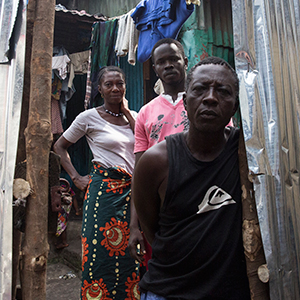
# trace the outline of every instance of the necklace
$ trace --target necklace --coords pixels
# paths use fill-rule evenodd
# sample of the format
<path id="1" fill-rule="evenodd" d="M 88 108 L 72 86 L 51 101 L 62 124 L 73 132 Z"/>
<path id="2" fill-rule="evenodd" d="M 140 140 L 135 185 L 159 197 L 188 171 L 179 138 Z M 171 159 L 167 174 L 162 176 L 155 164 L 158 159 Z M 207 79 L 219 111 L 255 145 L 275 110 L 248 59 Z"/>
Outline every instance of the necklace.
<path id="1" fill-rule="evenodd" d="M 103 107 L 106 113 L 107 113 L 115 117 L 119 117 L 124 115 L 123 114 L 122 112 L 118 113 L 115 113 L 105 108 L 104 104 Z"/>

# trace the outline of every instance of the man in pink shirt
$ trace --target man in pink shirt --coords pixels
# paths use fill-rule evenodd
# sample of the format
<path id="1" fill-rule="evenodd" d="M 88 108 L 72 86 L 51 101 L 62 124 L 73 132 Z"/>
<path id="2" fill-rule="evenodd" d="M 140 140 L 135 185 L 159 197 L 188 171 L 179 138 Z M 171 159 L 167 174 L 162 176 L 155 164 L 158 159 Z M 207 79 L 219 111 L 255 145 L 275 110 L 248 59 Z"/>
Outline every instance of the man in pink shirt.
<path id="1" fill-rule="evenodd" d="M 182 98 L 185 88 L 186 68 L 187 70 L 188 60 L 185 55 L 183 47 L 179 41 L 170 38 L 166 38 L 158 41 L 154 46 L 151 54 L 154 70 L 162 82 L 164 90 L 164 93 L 155 98 L 141 108 L 136 119 L 135 132 L 135 145 L 134 149 L 135 155 L 135 166 L 142 155 L 149 148 L 163 140 L 168 135 L 188 130 L 189 124 L 186 111 L 184 107 Z M 141 262 L 145 261 L 147 267 L 147 262 L 151 257 L 151 248 L 143 237 L 142 233 L 140 232 L 138 219 L 134 205 L 131 205 L 131 213 L 130 232 L 129 249 L 132 257 Z"/>

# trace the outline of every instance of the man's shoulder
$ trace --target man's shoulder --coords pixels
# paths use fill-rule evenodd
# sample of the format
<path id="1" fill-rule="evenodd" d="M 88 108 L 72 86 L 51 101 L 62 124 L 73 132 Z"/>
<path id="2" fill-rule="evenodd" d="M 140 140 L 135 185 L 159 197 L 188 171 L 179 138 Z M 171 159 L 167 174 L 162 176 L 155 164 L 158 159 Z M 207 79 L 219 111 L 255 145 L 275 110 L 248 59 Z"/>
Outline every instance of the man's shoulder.
<path id="1" fill-rule="evenodd" d="M 165 140 L 164 140 L 160 142 L 147 149 L 142 156 L 145 161 L 150 161 L 154 168 L 154 166 L 159 166 L 157 167 L 161 166 L 162 162 L 164 162 L 167 158 L 167 145 Z"/>
<path id="2" fill-rule="evenodd" d="M 142 107 L 141 110 L 146 110 L 150 108 L 152 108 L 160 105 L 163 98 L 160 94 L 159 96 L 156 97 L 151 100 Z"/>
<path id="3" fill-rule="evenodd" d="M 149 112 L 153 113 L 154 112 L 158 112 L 160 113 L 164 111 L 174 111 L 174 106 L 173 106 L 161 95 L 159 95 L 146 104 L 140 109 L 139 113 L 141 114 L 145 113 L 149 114 Z M 175 106 L 184 108 L 183 104 L 183 101 L 182 99 L 180 100 L 181 106 L 177 104 L 177 105 Z"/>

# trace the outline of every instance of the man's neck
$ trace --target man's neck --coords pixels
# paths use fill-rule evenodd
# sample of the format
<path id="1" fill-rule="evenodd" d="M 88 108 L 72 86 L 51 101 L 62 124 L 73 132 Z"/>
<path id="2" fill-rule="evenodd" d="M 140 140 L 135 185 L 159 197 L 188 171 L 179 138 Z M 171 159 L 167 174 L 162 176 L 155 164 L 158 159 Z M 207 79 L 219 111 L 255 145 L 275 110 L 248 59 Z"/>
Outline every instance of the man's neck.
<path id="1" fill-rule="evenodd" d="M 176 101 L 178 96 L 178 93 L 183 92 L 185 91 L 183 86 L 181 84 L 178 86 L 169 85 L 163 84 L 164 88 L 164 94 L 170 95 L 172 97 L 173 101 Z"/>
<path id="2" fill-rule="evenodd" d="M 197 159 L 201 161 L 211 161 L 218 157 L 225 147 L 229 136 L 230 130 L 226 127 L 223 131 L 211 133 L 199 132 L 190 128 L 188 132 L 187 132 L 185 136 L 187 145 L 193 156 Z"/>

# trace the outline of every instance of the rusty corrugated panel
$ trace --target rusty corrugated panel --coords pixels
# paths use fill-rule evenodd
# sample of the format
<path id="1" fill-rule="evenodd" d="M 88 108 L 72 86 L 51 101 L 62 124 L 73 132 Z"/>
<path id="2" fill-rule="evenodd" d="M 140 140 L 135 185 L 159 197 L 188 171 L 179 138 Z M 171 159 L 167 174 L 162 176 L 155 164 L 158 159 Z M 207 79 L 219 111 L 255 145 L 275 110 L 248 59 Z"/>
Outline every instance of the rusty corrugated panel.
<path id="1" fill-rule="evenodd" d="M 143 65 L 137 61 L 136 65 L 134 66 L 130 65 L 127 61 L 127 56 L 120 58 L 120 65 L 119 65 L 124 71 L 126 75 L 126 85 L 127 89 L 126 94 L 126 99 L 128 99 L 130 109 L 131 109 L 138 112 L 141 107 L 142 106 L 144 101 L 143 96 Z"/>
<path id="2" fill-rule="evenodd" d="M 182 28 L 180 33 L 178 39 L 183 45 L 187 56 L 189 60 L 189 69 L 199 61 L 208 56 L 217 56 L 222 58 L 229 62 L 233 67 L 234 65 L 233 36 L 232 22 L 231 1 L 229 0 L 212 0 L 210 1 L 202 1 L 200 7 L 196 5 L 193 13 L 185 23 Z"/>

